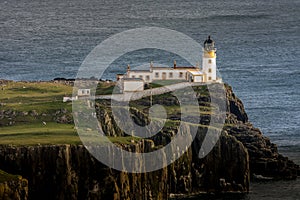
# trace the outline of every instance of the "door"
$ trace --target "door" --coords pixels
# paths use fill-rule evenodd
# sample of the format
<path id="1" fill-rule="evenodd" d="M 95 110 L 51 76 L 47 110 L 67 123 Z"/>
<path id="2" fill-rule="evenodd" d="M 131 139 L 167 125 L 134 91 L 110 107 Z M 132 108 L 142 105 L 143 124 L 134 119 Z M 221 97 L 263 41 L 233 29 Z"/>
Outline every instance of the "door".
<path id="1" fill-rule="evenodd" d="M 162 74 L 162 80 L 166 80 L 166 73 L 164 71 Z"/>

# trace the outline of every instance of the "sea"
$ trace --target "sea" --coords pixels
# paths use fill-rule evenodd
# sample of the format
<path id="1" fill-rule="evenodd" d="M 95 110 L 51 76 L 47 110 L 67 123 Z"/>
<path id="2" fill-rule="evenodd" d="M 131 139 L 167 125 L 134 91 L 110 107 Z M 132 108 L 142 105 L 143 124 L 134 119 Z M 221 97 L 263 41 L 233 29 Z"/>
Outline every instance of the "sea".
<path id="1" fill-rule="evenodd" d="M 21 80 L 51 80 L 58 77 L 69 78 L 76 78 L 77 71 L 88 54 L 99 44 L 104 40 L 115 34 L 129 29 L 153 26 L 175 30 L 183 33 L 202 44 L 209 34 L 216 43 L 217 51 L 217 65 L 223 80 L 231 85 L 236 95 L 243 101 L 250 121 L 277 145 L 281 153 L 300 164 L 300 32 L 299 24 L 300 16 L 300 0 L 253 0 L 249 1 L 239 0 L 217 0 L 213 1 L 193 0 L 157 0 L 138 1 L 133 0 L 13 0 L 0 0 L 0 79 Z M 103 78 L 113 80 L 116 73 L 124 73 L 128 63 L 134 68 L 141 64 L 151 62 L 173 65 L 173 59 L 177 58 L 177 65 L 185 65 L 184 61 L 174 55 L 158 51 L 148 49 L 129 53 L 112 64 Z M 300 180 L 286 181 L 259 183 L 252 183 L 250 194 L 240 199 L 262 200 L 273 199 L 300 199 Z"/>

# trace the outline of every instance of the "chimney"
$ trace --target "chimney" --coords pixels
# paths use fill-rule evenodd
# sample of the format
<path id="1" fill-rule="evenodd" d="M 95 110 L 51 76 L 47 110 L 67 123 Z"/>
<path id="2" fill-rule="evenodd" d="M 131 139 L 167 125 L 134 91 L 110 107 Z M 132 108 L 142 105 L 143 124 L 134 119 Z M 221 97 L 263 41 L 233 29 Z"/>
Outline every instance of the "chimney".
<path id="1" fill-rule="evenodd" d="M 150 72 L 154 71 L 153 70 L 153 61 L 151 61 L 150 64 Z"/>
<path id="2" fill-rule="evenodd" d="M 200 65 L 198 61 L 196 64 L 196 67 L 199 71 L 200 69 Z"/>
<path id="3" fill-rule="evenodd" d="M 176 64 L 176 60 L 174 60 L 174 68 L 175 70 L 177 65 Z"/>
<path id="4" fill-rule="evenodd" d="M 128 63 L 127 68 L 127 72 L 131 71 L 130 70 L 130 65 Z"/>

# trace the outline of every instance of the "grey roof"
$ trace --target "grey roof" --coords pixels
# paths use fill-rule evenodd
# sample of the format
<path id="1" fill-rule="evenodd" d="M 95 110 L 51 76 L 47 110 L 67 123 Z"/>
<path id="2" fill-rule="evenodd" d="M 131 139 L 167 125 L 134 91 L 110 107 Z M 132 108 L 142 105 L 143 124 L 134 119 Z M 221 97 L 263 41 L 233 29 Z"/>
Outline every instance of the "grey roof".
<path id="1" fill-rule="evenodd" d="M 130 70 L 130 72 L 149 72 L 150 74 L 150 70 Z"/>
<path id="2" fill-rule="evenodd" d="M 123 78 L 123 80 L 130 81 L 143 81 L 143 79 L 139 78 Z"/>

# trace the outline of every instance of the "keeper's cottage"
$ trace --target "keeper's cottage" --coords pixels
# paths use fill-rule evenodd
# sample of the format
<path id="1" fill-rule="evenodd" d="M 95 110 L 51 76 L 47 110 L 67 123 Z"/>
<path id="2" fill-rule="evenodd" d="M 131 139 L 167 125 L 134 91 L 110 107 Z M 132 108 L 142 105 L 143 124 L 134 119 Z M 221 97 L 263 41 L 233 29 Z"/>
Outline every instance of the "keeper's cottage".
<path id="1" fill-rule="evenodd" d="M 127 72 L 124 74 L 118 74 L 117 79 L 119 83 L 119 87 L 125 92 L 141 91 L 144 90 L 144 85 L 151 82 L 161 80 L 179 80 L 191 82 L 222 82 L 221 78 L 217 77 L 216 56 L 216 50 L 214 42 L 209 35 L 204 44 L 202 59 L 202 69 L 198 66 L 177 66 L 176 61 L 174 61 L 173 67 L 159 67 L 153 66 L 153 63 L 151 61 L 149 70 L 131 70 L 129 64 L 127 67 Z"/>

